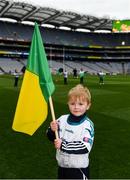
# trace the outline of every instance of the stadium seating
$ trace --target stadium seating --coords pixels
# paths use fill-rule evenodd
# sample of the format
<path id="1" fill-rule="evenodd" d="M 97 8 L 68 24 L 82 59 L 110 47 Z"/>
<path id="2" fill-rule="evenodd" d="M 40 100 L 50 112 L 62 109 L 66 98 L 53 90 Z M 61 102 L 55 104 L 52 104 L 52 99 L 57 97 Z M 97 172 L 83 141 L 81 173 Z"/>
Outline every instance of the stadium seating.
<path id="1" fill-rule="evenodd" d="M 130 73 L 130 61 L 129 63 L 130 55 L 129 51 L 130 47 L 129 37 L 130 39 L 130 33 L 100 33 L 86 32 L 88 33 L 80 32 L 63 30 L 51 28 L 44 27 L 40 27 L 42 37 L 44 42 L 45 48 L 49 62 L 50 68 L 54 70 L 61 68 L 66 68 L 68 72 L 72 72 L 75 67 L 78 69 L 82 68 L 86 71 L 91 74 L 96 74 L 101 70 L 109 74 L 114 74 L 112 73 L 119 74 Z M 29 52 L 29 48 L 32 36 L 34 27 L 30 25 L 27 25 L 19 23 L 12 23 L 0 21 L 0 48 L 1 46 L 0 53 L 0 68 L 6 73 L 11 71 L 13 72 L 16 68 L 20 70 L 24 63 L 26 64 L 27 55 Z M 125 41 L 125 46 L 122 45 L 122 41 Z M 11 56 L 7 52 L 13 52 Z M 26 52 L 26 56 L 22 55 Z M 19 61 L 15 60 L 19 57 Z"/>

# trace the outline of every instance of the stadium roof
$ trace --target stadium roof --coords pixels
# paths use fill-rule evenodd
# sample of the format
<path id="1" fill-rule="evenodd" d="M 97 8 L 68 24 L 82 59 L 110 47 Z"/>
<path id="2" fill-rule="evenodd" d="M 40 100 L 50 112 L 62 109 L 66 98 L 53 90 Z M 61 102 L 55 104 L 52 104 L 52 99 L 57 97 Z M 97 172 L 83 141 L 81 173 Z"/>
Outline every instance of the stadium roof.
<path id="1" fill-rule="evenodd" d="M 111 32 L 112 26 L 112 20 L 108 18 L 100 18 L 88 15 L 83 15 L 76 13 L 68 11 L 63 11 L 53 8 L 46 7 L 33 5 L 28 3 L 22 2 L 16 2 L 8 0 L 0 0 L 0 18 L 10 18 L 16 20 L 17 22 L 28 21 L 34 22 L 36 21 L 41 25 L 47 24 L 52 25 L 53 25 L 57 28 L 65 26 L 63 27 L 67 27 L 73 29 L 71 30 L 83 29 L 87 29 L 91 31 L 100 30 L 110 30 Z"/>

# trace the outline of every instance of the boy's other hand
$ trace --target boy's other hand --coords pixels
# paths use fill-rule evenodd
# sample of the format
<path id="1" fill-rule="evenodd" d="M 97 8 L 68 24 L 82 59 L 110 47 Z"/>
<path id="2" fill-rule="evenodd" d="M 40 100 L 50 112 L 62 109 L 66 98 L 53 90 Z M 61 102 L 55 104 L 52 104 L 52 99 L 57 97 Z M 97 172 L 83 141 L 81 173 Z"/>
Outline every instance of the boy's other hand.
<path id="1" fill-rule="evenodd" d="M 54 144 L 56 149 L 60 149 L 61 148 L 62 140 L 59 138 L 54 140 Z"/>

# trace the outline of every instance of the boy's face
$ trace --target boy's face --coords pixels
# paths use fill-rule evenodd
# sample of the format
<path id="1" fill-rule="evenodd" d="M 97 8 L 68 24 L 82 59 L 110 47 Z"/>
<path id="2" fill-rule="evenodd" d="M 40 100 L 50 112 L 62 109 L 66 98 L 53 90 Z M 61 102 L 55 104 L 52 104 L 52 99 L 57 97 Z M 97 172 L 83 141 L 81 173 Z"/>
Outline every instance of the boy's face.
<path id="1" fill-rule="evenodd" d="M 78 99 L 73 98 L 75 99 L 70 99 L 68 103 L 69 109 L 72 114 L 76 116 L 80 116 L 86 112 L 89 108 L 90 106 L 87 101 L 82 101 L 84 100 L 77 98 Z"/>

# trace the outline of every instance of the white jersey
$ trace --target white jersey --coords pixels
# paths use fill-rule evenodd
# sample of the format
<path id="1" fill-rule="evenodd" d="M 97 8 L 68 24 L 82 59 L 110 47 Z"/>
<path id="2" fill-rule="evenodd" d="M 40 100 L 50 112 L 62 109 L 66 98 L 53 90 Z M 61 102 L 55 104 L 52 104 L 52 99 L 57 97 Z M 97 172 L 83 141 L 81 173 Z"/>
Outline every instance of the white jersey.
<path id="1" fill-rule="evenodd" d="M 64 73 L 64 78 L 67 78 L 68 77 L 68 73 L 69 72 L 65 71 L 64 71 L 63 75 Z"/>
<path id="2" fill-rule="evenodd" d="M 89 163 L 89 153 L 91 150 L 94 138 L 94 127 L 92 121 L 86 116 L 79 122 L 72 122 L 68 120 L 69 114 L 67 115 L 63 115 L 57 120 L 59 125 L 59 138 L 63 139 L 62 140 L 62 145 L 60 150 L 57 150 L 56 157 L 58 164 L 60 167 L 73 168 L 84 168 L 88 167 Z"/>

